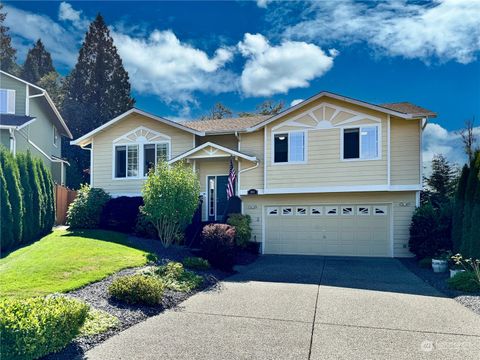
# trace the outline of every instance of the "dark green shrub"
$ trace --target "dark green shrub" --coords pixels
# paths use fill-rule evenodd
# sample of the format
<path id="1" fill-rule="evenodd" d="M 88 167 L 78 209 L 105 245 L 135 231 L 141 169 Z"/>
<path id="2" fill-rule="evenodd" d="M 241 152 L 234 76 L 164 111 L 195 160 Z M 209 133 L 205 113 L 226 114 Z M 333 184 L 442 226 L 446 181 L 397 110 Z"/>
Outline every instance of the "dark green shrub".
<path id="1" fill-rule="evenodd" d="M 182 264 L 177 262 L 170 262 L 165 265 L 158 267 L 154 273 L 156 275 L 160 277 L 164 283 L 166 288 L 177 291 L 188 292 L 193 290 L 201 285 L 203 281 L 202 277 L 190 271 L 185 270 Z"/>
<path id="2" fill-rule="evenodd" d="M 454 252 L 458 252 L 461 250 L 462 238 L 463 216 L 464 214 L 465 200 L 465 194 L 467 182 L 469 174 L 469 168 L 466 164 L 462 169 L 461 175 L 458 182 L 457 190 L 455 196 L 454 205 L 454 209 L 452 221 L 452 238 L 453 248 Z"/>
<path id="3" fill-rule="evenodd" d="M 466 271 L 458 273 L 453 277 L 447 280 L 448 285 L 453 289 L 466 292 L 475 292 L 480 291 L 480 286 L 475 275 L 473 271 Z"/>
<path id="4" fill-rule="evenodd" d="M 161 303 L 164 290 L 164 284 L 162 280 L 154 276 L 148 276 L 140 274 L 135 275 L 126 276 L 115 279 L 109 287 L 109 294 L 114 298 L 129 304 L 136 304 L 157 305 Z"/>
<path id="5" fill-rule="evenodd" d="M 40 226 L 39 230 L 41 235 L 45 235 L 49 231 L 46 231 L 46 226 L 45 226 L 47 219 L 47 205 L 48 201 L 46 192 L 46 185 L 42 173 L 41 164 L 42 166 L 41 160 L 37 159 L 33 159 L 33 164 L 35 173 L 35 181 L 37 182 L 39 191 L 39 216 Z"/>
<path id="6" fill-rule="evenodd" d="M 420 259 L 427 257 L 433 257 L 441 250 L 451 250 L 451 209 L 450 205 L 446 205 L 438 209 L 434 209 L 431 204 L 425 204 L 415 210 L 410 227 L 410 234 L 409 245 L 410 251 L 416 255 Z"/>
<path id="7" fill-rule="evenodd" d="M 8 150 L 1 146 L 0 151 L 0 165 L 2 168 L 4 177 L 6 184 L 8 196 L 12 211 L 12 215 L 14 220 L 12 225 L 13 241 L 9 246 L 18 245 L 22 240 L 23 223 L 24 211 L 24 206 L 18 168 L 16 161 L 12 154 Z"/>
<path id="8" fill-rule="evenodd" d="M 225 224 L 209 224 L 204 227 L 202 231 L 202 249 L 203 257 L 207 259 L 211 265 L 220 269 L 228 271 L 231 270 L 234 264 L 235 256 L 235 230 L 232 226 Z"/>
<path id="9" fill-rule="evenodd" d="M 28 172 L 30 188 L 32 189 L 32 218 L 28 220 L 31 222 L 33 238 L 38 238 L 41 234 L 42 223 L 41 220 L 41 212 L 42 202 L 41 204 L 43 198 L 38 178 L 38 172 L 36 167 L 34 164 L 34 160 L 28 151 L 26 156 Z"/>
<path id="10" fill-rule="evenodd" d="M 465 257 L 473 257 L 472 250 L 474 241 L 480 241 L 478 235 L 478 224 L 474 223 L 473 214 L 475 202 L 474 199 L 477 187 L 480 187 L 479 173 L 480 169 L 480 151 L 476 151 L 474 159 L 470 165 L 470 169 L 465 192 L 465 202 L 463 218 L 462 237 L 462 241 L 460 251 Z"/>
<path id="11" fill-rule="evenodd" d="M 133 232 L 137 236 L 145 238 L 158 239 L 158 234 L 156 229 L 154 225 L 140 209 Z"/>
<path id="12" fill-rule="evenodd" d="M 35 298 L 23 300 L 13 299 L 6 299 L 0 300 L 0 325 L 1 359 L 37 359 L 50 353 L 59 351 L 71 342 L 77 335 L 86 318 L 89 308 L 85 303 L 63 297 L 48 297 L 46 298 Z"/>
<path id="13" fill-rule="evenodd" d="M 230 214 L 227 223 L 235 228 L 235 241 L 237 246 L 242 248 L 246 248 L 248 243 L 250 240 L 252 231 L 250 226 L 251 222 L 251 218 L 249 215 L 237 214 Z"/>
<path id="14" fill-rule="evenodd" d="M 67 224 L 73 228 L 98 228 L 103 207 L 110 197 L 103 189 L 96 188 L 92 188 L 88 185 L 82 185 L 80 189 L 77 193 L 77 197 L 76 198 L 69 207 L 67 214 Z"/>
<path id="15" fill-rule="evenodd" d="M 206 270 L 210 268 L 210 264 L 209 264 L 208 260 L 198 257 L 185 257 L 182 262 L 185 267 L 190 269 L 197 270 Z"/>
<path id="16" fill-rule="evenodd" d="M 28 154 L 17 154 L 16 157 L 19 170 L 20 183 L 21 183 L 24 207 L 23 230 L 23 237 L 22 242 L 25 243 L 30 242 L 34 240 L 37 234 L 37 228 L 35 228 L 35 224 L 38 223 L 38 219 L 35 220 L 38 215 L 34 213 L 33 195 L 33 191 L 30 182 L 30 172 Z"/>
<path id="17" fill-rule="evenodd" d="M 427 268 L 431 269 L 432 267 L 432 258 L 428 257 L 426 258 L 424 258 L 419 261 L 418 264 L 421 268 Z"/>
<path id="18" fill-rule="evenodd" d="M 135 227 L 138 216 L 139 216 L 140 208 L 143 204 L 143 200 L 142 197 L 131 197 L 123 196 L 121 197 L 113 198 L 107 201 L 102 211 L 100 223 L 100 228 L 127 233 L 132 233 Z"/>
<path id="19" fill-rule="evenodd" d="M 3 173 L 3 169 L 0 165 L 0 212 L 1 216 L 0 227 L 1 230 L 0 235 L 0 250 L 4 251 L 3 250 L 9 247 L 14 243 L 13 230 L 13 221 L 12 208 L 9 200 L 7 187 L 5 179 Z"/>
<path id="20" fill-rule="evenodd" d="M 38 160 L 39 177 L 40 175 L 44 189 L 44 203 L 45 209 L 43 225 L 44 232 L 45 234 L 50 232 L 55 223 L 55 204 L 53 188 L 54 190 L 54 184 L 50 172 L 42 161 Z"/>

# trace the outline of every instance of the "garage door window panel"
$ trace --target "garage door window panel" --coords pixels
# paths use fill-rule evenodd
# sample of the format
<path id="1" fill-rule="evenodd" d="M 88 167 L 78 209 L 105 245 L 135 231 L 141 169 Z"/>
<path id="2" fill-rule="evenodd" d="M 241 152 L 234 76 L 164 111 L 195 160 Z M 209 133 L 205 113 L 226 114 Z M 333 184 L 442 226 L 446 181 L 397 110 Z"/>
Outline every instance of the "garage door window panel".
<path id="1" fill-rule="evenodd" d="M 382 216 L 386 215 L 387 211 L 387 206 L 375 206 L 374 209 L 373 214 L 376 216 Z"/>
<path id="2" fill-rule="evenodd" d="M 322 212 L 322 207 L 316 206 L 314 206 L 310 208 L 310 214 L 313 216 L 318 216 L 322 215 L 323 211 Z"/>
<path id="3" fill-rule="evenodd" d="M 275 216 L 279 214 L 279 210 L 278 207 L 268 207 L 267 210 L 267 214 L 270 216 Z"/>
<path id="4" fill-rule="evenodd" d="M 341 209 L 341 214 L 344 215 L 353 215 L 354 211 L 353 210 L 353 206 L 343 206 Z"/>
<path id="5" fill-rule="evenodd" d="M 289 207 L 283 207 L 282 210 L 282 215 L 293 215 L 293 208 Z"/>
<path id="6" fill-rule="evenodd" d="M 333 206 L 327 206 L 325 209 L 325 214 L 328 216 L 336 216 L 338 212 L 338 208 Z"/>
<path id="7" fill-rule="evenodd" d="M 303 216 L 307 215 L 307 208 L 305 207 L 296 207 L 296 209 L 295 214 L 299 216 Z"/>
<path id="8" fill-rule="evenodd" d="M 358 206 L 357 209 L 357 215 L 361 216 L 365 216 L 370 215 L 370 207 L 366 206 Z"/>

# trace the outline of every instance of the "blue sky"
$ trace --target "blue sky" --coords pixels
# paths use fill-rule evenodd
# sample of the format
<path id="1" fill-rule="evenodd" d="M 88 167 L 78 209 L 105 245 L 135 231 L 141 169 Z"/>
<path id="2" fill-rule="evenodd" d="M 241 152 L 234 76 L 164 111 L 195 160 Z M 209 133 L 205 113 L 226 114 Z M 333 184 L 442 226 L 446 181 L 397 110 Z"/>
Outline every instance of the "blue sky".
<path id="1" fill-rule="evenodd" d="M 462 126 L 465 120 L 474 117 L 480 121 L 480 0 L 440 0 L 432 2 L 408 2 L 401 0 L 386 2 L 323 1 L 317 2 L 275 2 L 259 1 L 201 2 L 6 2 L 7 20 L 21 64 L 32 42 L 40 37 L 52 54 L 56 68 L 65 75 L 74 64 L 81 41 L 90 21 L 100 12 L 110 27 L 121 56 L 130 75 L 137 107 L 173 119 L 191 119 L 204 114 L 215 102 L 220 101 L 236 111 L 249 111 L 265 99 L 283 100 L 288 107 L 293 100 L 304 99 L 322 90 L 327 90 L 374 103 L 409 101 L 437 112 L 439 117 L 426 133 L 425 154 L 428 159 L 436 152 L 443 152 L 455 161 L 461 161 L 461 154 L 458 150 L 458 136 L 453 132 Z"/>

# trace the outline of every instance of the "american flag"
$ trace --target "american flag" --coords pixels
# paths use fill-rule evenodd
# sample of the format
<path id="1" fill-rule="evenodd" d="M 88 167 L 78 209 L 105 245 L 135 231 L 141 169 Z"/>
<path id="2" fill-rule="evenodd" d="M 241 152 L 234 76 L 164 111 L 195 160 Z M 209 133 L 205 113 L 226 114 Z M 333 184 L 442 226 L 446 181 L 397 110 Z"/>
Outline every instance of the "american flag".
<path id="1" fill-rule="evenodd" d="M 228 199 L 235 195 L 235 185 L 236 173 L 233 164 L 233 160 L 231 157 L 230 162 L 230 166 L 228 179 L 227 190 L 226 188 L 227 194 L 227 199 Z"/>

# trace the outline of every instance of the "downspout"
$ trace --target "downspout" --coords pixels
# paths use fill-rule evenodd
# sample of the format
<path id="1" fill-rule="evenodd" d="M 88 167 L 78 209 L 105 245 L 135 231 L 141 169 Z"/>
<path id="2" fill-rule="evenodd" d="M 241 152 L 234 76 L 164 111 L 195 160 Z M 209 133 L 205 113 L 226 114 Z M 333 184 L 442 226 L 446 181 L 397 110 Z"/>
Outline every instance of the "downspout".
<path id="1" fill-rule="evenodd" d="M 16 155 L 16 143 L 15 132 L 14 134 L 15 129 L 10 128 L 9 130 L 10 138 L 10 152 L 14 155 Z"/>

